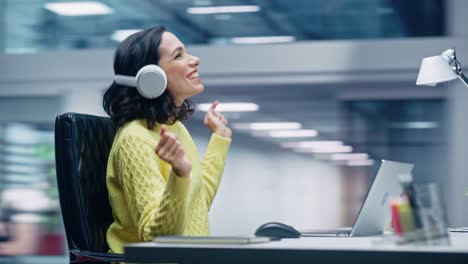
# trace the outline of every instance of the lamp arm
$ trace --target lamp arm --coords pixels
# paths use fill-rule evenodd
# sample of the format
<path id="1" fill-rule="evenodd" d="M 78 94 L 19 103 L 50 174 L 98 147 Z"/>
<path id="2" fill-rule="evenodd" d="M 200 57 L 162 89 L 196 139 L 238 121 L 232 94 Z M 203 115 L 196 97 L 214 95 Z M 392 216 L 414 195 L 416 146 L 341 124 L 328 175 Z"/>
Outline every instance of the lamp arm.
<path id="1" fill-rule="evenodd" d="M 458 74 L 458 76 L 465 85 L 466 86 L 468 87 L 468 78 L 460 71 Z"/>

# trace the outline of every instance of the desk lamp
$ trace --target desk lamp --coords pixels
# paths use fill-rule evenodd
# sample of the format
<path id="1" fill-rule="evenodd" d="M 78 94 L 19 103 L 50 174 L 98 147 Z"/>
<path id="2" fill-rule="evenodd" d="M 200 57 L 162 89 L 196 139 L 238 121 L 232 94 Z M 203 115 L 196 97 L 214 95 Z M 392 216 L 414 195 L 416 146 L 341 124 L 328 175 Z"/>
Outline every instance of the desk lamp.
<path id="1" fill-rule="evenodd" d="M 434 86 L 440 83 L 450 81 L 456 79 L 457 77 L 461 79 L 464 84 L 468 87 L 468 80 L 466 76 L 462 73 L 461 68 L 461 64 L 457 59 L 455 49 L 448 49 L 441 54 L 441 55 L 429 57 L 424 58 L 421 64 L 420 70 L 418 75 L 416 85 L 425 85 Z"/>

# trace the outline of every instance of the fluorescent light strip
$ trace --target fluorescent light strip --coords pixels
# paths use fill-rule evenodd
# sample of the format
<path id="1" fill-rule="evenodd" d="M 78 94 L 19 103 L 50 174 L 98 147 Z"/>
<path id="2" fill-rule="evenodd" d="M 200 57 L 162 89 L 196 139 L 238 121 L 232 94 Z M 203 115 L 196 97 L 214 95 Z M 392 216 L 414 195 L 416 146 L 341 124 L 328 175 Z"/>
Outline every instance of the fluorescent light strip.
<path id="1" fill-rule="evenodd" d="M 259 110 L 259 106 L 257 104 L 253 103 L 236 103 L 232 102 L 234 103 L 219 103 L 215 110 L 217 111 L 224 112 L 254 112 Z M 205 103 L 201 104 L 198 104 L 196 108 L 201 111 L 206 112 L 208 111 L 212 104 L 210 103 Z"/>
<path id="2" fill-rule="evenodd" d="M 259 12 L 260 10 L 260 6 L 256 5 L 244 5 L 240 6 L 226 6 L 204 7 L 191 7 L 186 9 L 187 13 L 192 14 L 212 14 L 233 13 L 240 13 Z"/>
<path id="3" fill-rule="evenodd" d="M 102 15 L 109 14 L 113 13 L 113 9 L 106 5 L 100 2 L 85 1 L 83 2 L 65 2 L 47 3 L 43 6 L 47 9 L 57 14 L 64 16 L 77 16 L 98 15 Z"/>
<path id="4" fill-rule="evenodd" d="M 269 36 L 267 37 L 236 37 L 231 39 L 231 42 L 237 44 L 255 44 L 274 43 L 279 43 L 294 42 L 296 37 L 292 36 Z"/>
<path id="5" fill-rule="evenodd" d="M 10 54 L 20 54 L 31 53 L 35 53 L 39 50 L 36 48 L 6 48 L 5 51 L 5 53 Z"/>
<path id="6" fill-rule="evenodd" d="M 127 38 L 129 36 L 142 30 L 140 29 L 127 29 L 123 30 L 118 30 L 114 31 L 112 35 L 111 34 L 111 39 L 117 41 L 117 42 L 121 42 Z"/>
<path id="7" fill-rule="evenodd" d="M 301 123 L 295 122 L 254 122 L 252 123 L 235 123 L 231 126 L 236 129 L 241 130 L 277 130 L 296 129 L 301 129 L 302 127 Z"/>
<path id="8" fill-rule="evenodd" d="M 30 175 L 35 175 L 39 174 L 38 171 L 40 171 L 42 168 L 42 164 L 30 164 L 27 166 L 21 165 L 17 165 L 12 164 L 4 166 L 4 170 L 8 172 L 21 173 L 27 174 Z"/>
<path id="9" fill-rule="evenodd" d="M 48 161 L 40 159 L 36 157 L 25 156 L 19 155 L 13 155 L 9 154 L 11 155 L 5 155 L 3 158 L 6 163 L 18 163 L 25 164 L 25 166 L 31 164 L 36 165 L 40 165 L 47 164 Z"/>
<path id="10" fill-rule="evenodd" d="M 350 153 L 346 154 L 335 154 L 331 155 L 330 159 L 339 161 L 340 160 L 367 160 L 369 157 L 370 156 L 366 153 Z"/>
<path id="11" fill-rule="evenodd" d="M 8 154 L 9 153 L 14 154 L 27 155 L 31 155 L 35 154 L 35 150 L 31 148 L 19 146 L 10 146 L 12 145 L 4 147 L 4 151 Z"/>
<path id="12" fill-rule="evenodd" d="M 300 148 L 294 149 L 295 152 L 306 153 L 348 153 L 353 151 L 351 150 L 353 150 L 351 146 L 336 146 L 336 147 L 316 148 Z"/>
<path id="13" fill-rule="evenodd" d="M 438 126 L 437 122 L 394 122 L 390 124 L 390 127 L 394 128 L 409 129 L 430 129 L 437 128 Z"/>
<path id="14" fill-rule="evenodd" d="M 284 142 L 279 145 L 284 148 L 305 148 L 324 147 L 332 147 L 343 146 L 343 142 L 339 141 L 302 141 L 298 142 Z"/>
<path id="15" fill-rule="evenodd" d="M 318 132 L 315 130 L 278 130 L 276 131 L 271 131 L 269 132 L 269 136 L 275 138 L 289 138 L 308 137 L 314 137 L 318 136 Z"/>
<path id="16" fill-rule="evenodd" d="M 369 159 L 365 160 L 348 160 L 346 164 L 346 165 L 351 166 L 370 166 L 374 165 L 374 161 Z"/>

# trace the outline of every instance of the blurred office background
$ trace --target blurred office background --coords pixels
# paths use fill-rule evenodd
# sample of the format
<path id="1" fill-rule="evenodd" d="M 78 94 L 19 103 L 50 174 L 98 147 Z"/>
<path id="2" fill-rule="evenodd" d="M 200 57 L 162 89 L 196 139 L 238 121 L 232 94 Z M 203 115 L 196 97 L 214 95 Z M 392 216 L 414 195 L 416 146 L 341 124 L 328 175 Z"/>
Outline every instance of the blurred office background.
<path id="1" fill-rule="evenodd" d="M 12 236 L 10 242 L 0 242 L 0 255 L 31 256 L 26 261 L 67 262 L 55 179 L 53 130 L 55 115 L 69 111 L 105 115 L 101 105 L 102 95 L 113 79 L 112 58 L 114 49 L 123 38 L 136 31 L 157 24 L 164 25 L 185 43 L 189 52 L 201 58 L 200 75 L 206 91 L 192 99 L 200 108 L 186 124 L 203 154 L 210 135 L 202 123 L 205 104 L 218 100 L 222 103 L 235 103 L 223 107 L 233 129 L 233 139 L 223 180 L 211 212 L 212 235 L 251 234 L 260 224 L 270 221 L 282 221 L 300 229 L 345 226 L 352 225 L 382 159 L 415 163 L 414 176 L 418 183 L 437 182 L 443 191 L 450 226 L 468 226 L 468 197 L 463 194 L 468 185 L 468 123 L 465 116 L 468 111 L 468 89 L 458 81 L 435 87 L 416 87 L 415 82 L 422 57 L 438 55 L 447 48 L 455 47 L 465 69 L 468 65 L 467 1 L 461 0 L 118 0 L 80 1 L 26 0 L 0 0 L 0 182 L 2 218 L 0 233 L 9 229 Z M 275 122 L 277 127 L 258 127 L 254 122 Z M 26 260 L 13 257 L 12 262 Z"/>

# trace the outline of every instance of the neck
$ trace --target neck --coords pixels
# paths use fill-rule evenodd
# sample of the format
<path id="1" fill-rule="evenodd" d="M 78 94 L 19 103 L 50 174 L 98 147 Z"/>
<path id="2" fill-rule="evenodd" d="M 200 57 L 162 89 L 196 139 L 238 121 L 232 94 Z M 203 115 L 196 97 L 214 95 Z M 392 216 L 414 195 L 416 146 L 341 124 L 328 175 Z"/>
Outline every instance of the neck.
<path id="1" fill-rule="evenodd" d="M 174 104 L 178 110 L 179 109 L 180 109 L 182 105 L 185 100 L 186 99 L 179 99 L 175 98 L 174 100 Z"/>

